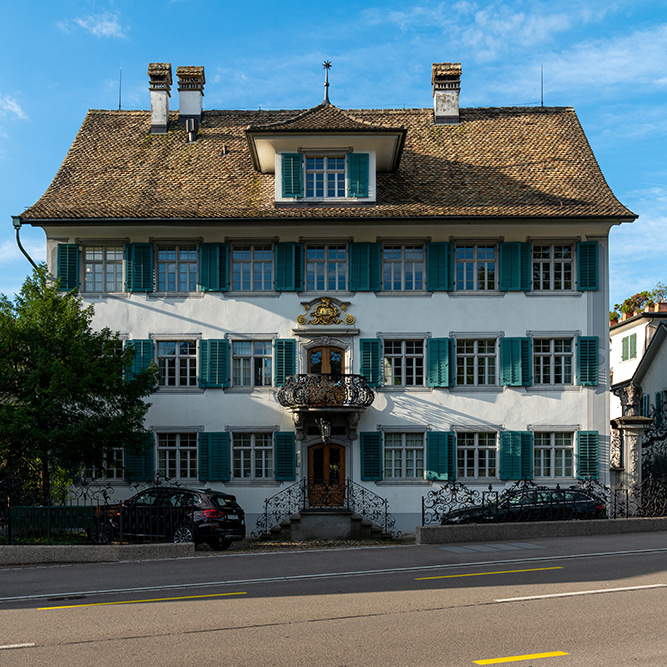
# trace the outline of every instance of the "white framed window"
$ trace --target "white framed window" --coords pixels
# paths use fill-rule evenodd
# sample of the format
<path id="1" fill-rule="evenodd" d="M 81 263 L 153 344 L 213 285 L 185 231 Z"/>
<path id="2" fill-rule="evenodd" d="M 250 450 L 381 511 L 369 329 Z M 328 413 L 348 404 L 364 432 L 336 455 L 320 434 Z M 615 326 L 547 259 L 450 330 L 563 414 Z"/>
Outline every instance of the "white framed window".
<path id="1" fill-rule="evenodd" d="M 347 287 L 347 248 L 345 244 L 325 244 L 319 245 L 307 244 L 305 254 L 306 291 L 345 291 Z"/>
<path id="2" fill-rule="evenodd" d="M 346 194 L 345 182 L 346 174 L 346 157 L 336 156 L 307 156 L 305 160 L 305 198 L 344 198 Z"/>
<path id="3" fill-rule="evenodd" d="M 574 476 L 574 443 L 573 432 L 534 432 L 534 478 L 557 478 Z"/>
<path id="4" fill-rule="evenodd" d="M 273 267 L 274 259 L 272 243 L 262 244 L 240 244 L 232 246 L 231 255 L 231 265 L 232 291 L 252 291 L 257 292 L 273 290 Z"/>
<path id="5" fill-rule="evenodd" d="M 232 432 L 232 470 L 234 479 L 261 480 L 273 480 L 273 433 L 240 433 Z"/>
<path id="6" fill-rule="evenodd" d="M 468 386 L 488 386 L 496 384 L 496 339 L 457 339 L 456 344 L 456 384 Z"/>
<path id="7" fill-rule="evenodd" d="M 573 289 L 573 248 L 571 244 L 532 244 L 533 270 L 533 290 L 565 291 Z"/>
<path id="8" fill-rule="evenodd" d="M 197 447 L 198 437 L 197 433 L 157 433 L 157 470 L 158 474 L 170 479 L 194 479 L 198 478 L 197 457 Z"/>
<path id="9" fill-rule="evenodd" d="M 383 291 L 424 291 L 425 254 L 423 244 L 383 244 L 382 252 Z"/>
<path id="10" fill-rule="evenodd" d="M 418 432 L 403 433 L 399 432 L 384 432 L 384 479 L 424 479 L 424 460 L 425 454 L 424 433 Z"/>
<path id="11" fill-rule="evenodd" d="M 236 387 L 259 387 L 272 385 L 272 341 L 242 341 L 232 341 L 232 385 Z"/>
<path id="12" fill-rule="evenodd" d="M 115 448 L 104 457 L 102 463 L 101 468 L 85 468 L 83 471 L 83 476 L 90 479 L 121 480 L 124 478 L 124 469 L 123 448 Z"/>
<path id="13" fill-rule="evenodd" d="M 384 386 L 423 386 L 425 361 L 424 354 L 424 340 L 402 340 L 384 339 L 383 345 Z"/>
<path id="14" fill-rule="evenodd" d="M 458 432 L 457 437 L 456 450 L 457 478 L 495 478 L 497 474 L 497 433 L 493 432 Z"/>
<path id="15" fill-rule="evenodd" d="M 457 291 L 492 291 L 497 290 L 497 249 L 495 244 L 478 245 L 474 244 L 465 245 L 457 244 L 455 248 L 455 286 Z"/>
<path id="16" fill-rule="evenodd" d="M 84 246 L 83 250 L 84 270 L 84 292 L 120 292 L 124 290 L 123 271 L 124 247 L 112 245 L 101 245 L 99 246 Z"/>
<path id="17" fill-rule="evenodd" d="M 185 292 L 196 291 L 197 287 L 198 267 L 198 254 L 196 244 L 182 245 L 165 245 L 159 244 L 157 248 L 157 292 Z"/>
<path id="18" fill-rule="evenodd" d="M 538 385 L 559 384 L 573 384 L 573 340 L 569 338 L 534 338 L 533 342 L 534 384 Z"/>
<path id="19" fill-rule="evenodd" d="M 159 374 L 159 383 L 161 387 L 196 387 L 198 383 L 197 374 L 197 341 L 180 341 L 170 340 L 168 341 L 157 341 L 157 351 Z"/>

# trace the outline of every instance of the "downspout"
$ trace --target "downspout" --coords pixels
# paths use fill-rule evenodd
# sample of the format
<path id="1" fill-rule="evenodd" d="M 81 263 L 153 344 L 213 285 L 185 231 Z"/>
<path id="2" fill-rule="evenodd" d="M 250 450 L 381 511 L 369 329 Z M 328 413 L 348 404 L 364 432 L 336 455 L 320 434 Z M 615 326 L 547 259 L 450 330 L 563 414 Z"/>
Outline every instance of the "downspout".
<path id="1" fill-rule="evenodd" d="M 24 255 L 36 271 L 38 268 L 36 264 L 28 254 L 26 250 L 22 246 L 19 235 L 19 231 L 22 223 L 21 222 L 20 216 L 12 216 L 13 225 L 15 229 L 16 233 L 16 241 L 19 248 Z"/>

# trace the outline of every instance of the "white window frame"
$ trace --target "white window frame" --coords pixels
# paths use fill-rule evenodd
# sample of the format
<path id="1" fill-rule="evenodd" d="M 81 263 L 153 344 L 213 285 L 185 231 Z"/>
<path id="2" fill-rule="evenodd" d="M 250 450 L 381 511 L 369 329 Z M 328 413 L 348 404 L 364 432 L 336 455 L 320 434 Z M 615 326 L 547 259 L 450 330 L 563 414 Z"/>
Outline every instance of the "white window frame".
<path id="1" fill-rule="evenodd" d="M 424 338 L 407 338 L 384 338 L 382 342 L 383 387 L 423 387 L 426 379 L 426 344 Z M 400 382 L 396 382 L 396 371 L 397 367 L 400 375 Z M 421 345 L 421 350 L 416 352 L 416 345 Z M 396 345 L 400 345 L 400 349 L 397 349 Z"/>
<path id="2" fill-rule="evenodd" d="M 499 449 L 498 444 L 498 433 L 486 431 L 476 432 L 458 431 L 456 435 L 456 477 L 467 479 L 495 479 L 498 475 Z"/>
<path id="3" fill-rule="evenodd" d="M 159 372 L 159 385 L 161 389 L 192 389 L 198 387 L 198 348 L 197 341 L 185 338 L 179 340 L 159 338 L 155 340 L 157 361 Z M 165 345 L 174 345 L 174 354 L 165 354 Z M 174 378 L 172 383 L 166 381 L 168 375 Z M 187 345 L 187 352 L 182 348 Z"/>
<path id="4" fill-rule="evenodd" d="M 125 247 L 124 243 L 117 244 L 111 243 L 102 243 L 98 244 L 82 245 L 83 265 L 83 292 L 88 293 L 111 293 L 124 291 L 124 273 Z M 108 270 L 111 266 L 114 270 L 114 275 L 112 279 L 108 279 Z M 108 253 L 115 253 L 117 255 L 109 258 Z M 89 256 L 89 253 L 94 253 L 99 256 Z M 89 277 L 92 278 L 93 287 L 90 284 Z M 95 289 L 101 283 L 101 289 Z M 101 277 L 98 275 L 101 270 Z"/>
<path id="5" fill-rule="evenodd" d="M 498 349 L 497 338 L 482 336 L 478 338 L 455 338 L 456 350 L 456 369 L 455 382 L 456 386 L 473 387 L 493 387 L 498 385 L 498 370 L 497 355 Z M 479 350 L 480 343 L 488 343 L 492 343 L 493 352 Z M 468 383 L 467 379 L 471 371 L 473 375 L 473 381 Z M 484 381 L 479 381 L 483 374 Z M 472 343 L 472 349 L 469 348 Z"/>
<path id="6" fill-rule="evenodd" d="M 232 480 L 237 481 L 272 481 L 275 475 L 274 466 L 274 454 L 273 433 L 264 431 L 237 431 L 231 430 L 232 472 Z"/>
<path id="7" fill-rule="evenodd" d="M 541 291 L 569 292 L 574 289 L 575 280 L 574 243 L 551 243 L 532 241 L 532 291 Z M 557 252 L 561 252 L 568 250 L 570 254 L 566 257 L 556 257 Z M 546 256 L 537 257 L 538 248 L 545 249 Z"/>
<path id="8" fill-rule="evenodd" d="M 345 199 L 347 195 L 347 158 L 345 154 L 338 154 L 325 153 L 321 154 L 304 154 L 304 198 L 310 200 L 320 200 Z M 333 176 L 335 194 L 331 194 L 329 176 Z M 316 194 L 320 187 L 318 176 L 321 176 L 321 194 Z M 336 160 L 336 164 L 331 165 L 329 160 Z M 313 184 L 308 184 L 310 179 Z M 319 159 L 322 163 L 316 163 Z M 337 193 L 342 190 L 342 194 Z"/>
<path id="9" fill-rule="evenodd" d="M 574 339 L 566 336 L 560 337 L 545 337 L 533 337 L 533 384 L 542 386 L 549 385 L 573 385 L 575 371 L 574 364 Z M 569 350 L 557 350 L 558 343 L 569 343 Z M 537 349 L 540 344 L 549 343 L 549 350 Z M 560 381 L 558 381 L 558 372 L 560 372 Z M 545 372 L 548 376 L 545 380 Z"/>
<path id="10" fill-rule="evenodd" d="M 124 451 L 122 447 L 116 447 L 104 455 L 100 469 L 94 467 L 90 468 L 83 469 L 83 475 L 88 478 L 94 480 L 119 481 L 124 479 Z"/>
<path id="11" fill-rule="evenodd" d="M 456 242 L 454 252 L 454 276 L 455 290 L 459 292 L 498 292 L 499 267 L 498 247 L 497 243 L 493 242 L 486 243 L 482 242 L 471 243 Z M 486 257 L 480 256 L 482 251 L 492 250 L 493 257 Z M 472 256 L 461 256 L 464 251 L 470 251 Z"/>
<path id="12" fill-rule="evenodd" d="M 383 480 L 417 480 L 425 478 L 425 462 L 426 452 L 424 431 L 400 431 L 385 431 L 383 435 Z"/>
<path id="13" fill-rule="evenodd" d="M 198 480 L 198 432 L 155 432 L 157 464 L 156 469 L 158 474 L 169 479 Z"/>
<path id="14" fill-rule="evenodd" d="M 575 477 L 576 472 L 575 468 L 576 464 L 574 431 L 540 431 L 534 430 L 533 435 L 533 479 L 550 479 L 571 478 Z M 570 441 L 565 445 L 562 441 L 563 436 Z"/>
<path id="15" fill-rule="evenodd" d="M 232 386 L 238 388 L 271 387 L 273 382 L 273 342 L 268 340 L 231 339 L 232 374 Z M 239 346 L 249 346 L 249 352 L 239 352 Z M 257 345 L 266 346 L 266 350 L 257 353 L 256 347 Z M 257 373 L 261 372 L 262 383 L 257 383 Z M 267 369 L 268 371 L 268 383 L 265 382 Z M 247 383 L 244 378 L 248 378 Z"/>
<path id="16" fill-rule="evenodd" d="M 155 251 L 157 292 L 168 294 L 176 293 L 195 292 L 198 286 L 198 278 L 199 256 L 197 242 L 181 242 L 175 243 L 155 242 Z M 173 253 L 173 257 L 160 256 L 163 253 Z"/>
<path id="17" fill-rule="evenodd" d="M 304 246 L 304 289 L 308 292 L 345 292 L 348 288 L 348 247 L 346 242 L 334 242 L 328 243 L 306 242 Z M 315 251 L 323 251 L 323 257 L 309 257 L 309 253 Z M 342 257 L 336 256 L 342 249 Z M 322 284 L 321 288 L 318 283 Z"/>
<path id="18" fill-rule="evenodd" d="M 424 292 L 426 285 L 426 251 L 424 242 L 398 242 L 384 241 L 382 245 L 382 292 Z M 420 251 L 421 257 L 417 258 L 409 257 L 408 252 L 416 250 Z M 400 255 L 388 256 L 390 251 L 394 254 L 397 250 Z"/>
<path id="19" fill-rule="evenodd" d="M 274 292 L 274 243 L 270 241 L 256 241 L 238 242 L 231 243 L 230 254 L 230 288 L 232 292 Z M 249 252 L 250 256 L 246 258 L 238 258 L 234 255 L 238 252 Z M 246 277 L 249 281 L 249 287 L 245 287 Z M 239 280 L 237 280 L 237 272 L 239 272 Z"/>

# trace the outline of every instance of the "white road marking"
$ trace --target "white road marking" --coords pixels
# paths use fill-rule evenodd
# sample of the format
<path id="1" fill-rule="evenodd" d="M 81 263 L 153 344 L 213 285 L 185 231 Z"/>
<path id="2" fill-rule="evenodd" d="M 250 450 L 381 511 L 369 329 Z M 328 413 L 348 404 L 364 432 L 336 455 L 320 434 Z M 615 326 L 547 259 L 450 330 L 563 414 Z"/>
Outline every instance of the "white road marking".
<path id="1" fill-rule="evenodd" d="M 564 597 L 585 595 L 627 591 L 667 587 L 667 584 L 652 584 L 639 586 L 589 590 L 550 594 L 500 599 L 493 600 L 498 603 L 533 600 Z"/>

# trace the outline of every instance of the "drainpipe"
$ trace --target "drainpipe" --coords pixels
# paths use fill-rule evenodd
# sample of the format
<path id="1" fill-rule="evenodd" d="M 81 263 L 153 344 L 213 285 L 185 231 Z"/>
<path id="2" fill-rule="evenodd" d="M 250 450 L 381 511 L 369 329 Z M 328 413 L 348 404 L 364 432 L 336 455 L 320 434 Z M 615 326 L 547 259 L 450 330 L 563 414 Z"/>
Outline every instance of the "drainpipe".
<path id="1" fill-rule="evenodd" d="M 24 255 L 28 260 L 35 270 L 39 269 L 35 263 L 23 247 L 20 240 L 19 233 L 20 228 L 22 223 L 21 222 L 20 216 L 12 216 L 13 225 L 15 229 L 16 233 L 16 241 L 19 248 Z"/>

